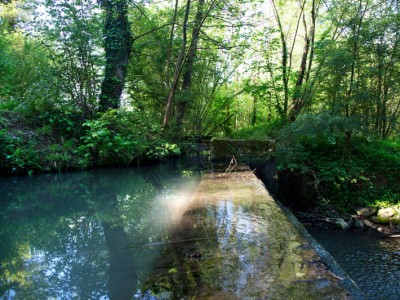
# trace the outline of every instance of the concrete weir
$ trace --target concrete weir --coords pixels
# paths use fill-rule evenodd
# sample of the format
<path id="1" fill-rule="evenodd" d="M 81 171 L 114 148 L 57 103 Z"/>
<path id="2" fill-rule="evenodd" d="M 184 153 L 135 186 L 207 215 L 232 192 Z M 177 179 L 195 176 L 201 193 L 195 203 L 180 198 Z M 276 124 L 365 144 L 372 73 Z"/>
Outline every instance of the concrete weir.
<path id="1" fill-rule="evenodd" d="M 210 172 L 202 175 L 201 180 L 192 198 L 179 216 L 171 237 L 176 241 L 184 241 L 169 246 L 166 250 L 173 259 L 166 259 L 159 270 L 169 270 L 168 274 L 162 271 L 155 277 L 162 282 L 166 275 L 174 288 L 168 296 L 173 298 L 198 299 L 363 299 L 358 289 L 330 257 L 307 233 L 289 212 L 283 209 L 269 194 L 261 182 L 251 171 L 240 171 L 227 174 Z M 171 269 L 172 264 L 179 267 Z M 148 285 L 154 287 L 154 281 Z"/>

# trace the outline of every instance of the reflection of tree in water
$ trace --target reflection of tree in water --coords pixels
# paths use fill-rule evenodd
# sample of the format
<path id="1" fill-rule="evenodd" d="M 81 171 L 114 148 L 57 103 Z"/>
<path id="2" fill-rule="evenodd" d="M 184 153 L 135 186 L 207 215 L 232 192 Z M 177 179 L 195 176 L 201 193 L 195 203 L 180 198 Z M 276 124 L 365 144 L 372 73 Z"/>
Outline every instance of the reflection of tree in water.
<path id="1" fill-rule="evenodd" d="M 168 240 L 161 244 L 152 246 L 161 248 L 161 256 L 158 262 L 157 269 L 154 270 L 153 276 L 142 284 L 142 292 L 136 295 L 136 298 L 145 299 L 154 299 L 150 296 L 164 297 L 168 297 L 172 299 L 180 299 L 186 296 L 190 297 L 193 296 L 199 297 L 206 296 L 207 288 L 213 285 L 215 278 L 216 265 L 214 265 L 213 252 L 217 243 L 213 221 L 206 217 L 206 213 L 207 208 L 195 208 L 185 212 L 178 227 L 173 230 L 170 235 Z"/>
<path id="2" fill-rule="evenodd" d="M 179 225 L 171 235 L 169 242 L 157 246 L 162 248 L 162 260 L 159 260 L 159 265 L 152 278 L 145 283 L 141 294 L 136 297 L 142 299 L 152 299 L 150 295 L 161 297 L 166 295 L 174 299 L 180 299 L 184 297 L 196 297 L 200 299 L 212 296 L 223 299 L 236 299 L 246 292 L 249 287 L 254 286 L 260 271 L 267 270 L 260 245 L 265 244 L 266 231 L 265 223 L 260 221 L 256 215 L 250 212 L 251 208 L 235 204 L 229 200 L 223 200 L 207 205 L 192 208 L 185 213 Z M 258 290 L 251 291 L 256 298 L 261 296 Z M 201 253 L 201 258 L 196 254 Z"/>
<path id="3" fill-rule="evenodd" d="M 5 210 L 0 216 L 1 228 L 1 238 L 7 240 L 7 255 L 0 251 L 3 270 L 2 274 L 1 283 L 3 289 L 12 288 L 17 294 L 17 298 L 28 299 L 38 299 L 48 296 L 57 296 L 63 299 L 79 296 L 85 298 L 95 297 L 106 293 L 106 279 L 102 270 L 107 264 L 107 253 L 98 250 L 104 242 L 102 230 L 98 222 L 88 213 L 86 200 L 89 196 L 88 187 L 83 184 L 91 179 L 87 173 L 79 173 L 79 176 L 59 175 L 48 175 L 31 178 L 21 178 L 11 179 L 1 186 L 2 191 L 6 191 L 10 196 L 4 204 Z M 26 253 L 20 253 L 21 245 L 25 245 Z"/>
<path id="4" fill-rule="evenodd" d="M 163 235 L 160 228 L 148 230 L 151 219 L 157 216 L 148 213 L 154 208 L 157 189 L 168 186 L 170 177 L 158 181 L 157 187 L 136 171 L 128 169 L 111 170 L 96 172 L 38 176 L 33 178 L 21 178 L 6 180 L 0 185 L 0 192 L 10 195 L 6 201 L 2 200 L 2 205 L 5 209 L 0 212 L 0 237 L 2 241 L 0 245 L 0 296 L 6 291 L 17 294 L 17 298 L 36 299 L 55 295 L 62 299 L 73 298 L 97 299 L 104 295 L 112 299 L 130 299 L 135 291 L 138 278 L 147 276 L 150 272 L 145 270 L 157 255 L 159 249 L 155 250 L 143 245 L 158 239 L 159 234 Z M 143 255 L 148 255 L 147 259 L 143 260 Z"/>

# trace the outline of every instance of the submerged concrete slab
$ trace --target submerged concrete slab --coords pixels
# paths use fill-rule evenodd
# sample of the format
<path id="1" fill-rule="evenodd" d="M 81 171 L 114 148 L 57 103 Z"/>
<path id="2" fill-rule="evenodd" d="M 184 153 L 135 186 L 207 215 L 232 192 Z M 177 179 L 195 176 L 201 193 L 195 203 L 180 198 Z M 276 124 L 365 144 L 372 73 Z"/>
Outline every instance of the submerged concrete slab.
<path id="1" fill-rule="evenodd" d="M 164 257 L 151 279 L 141 289 L 151 293 L 156 297 L 176 299 L 330 299 L 362 299 L 361 294 L 339 267 L 331 261 L 328 254 L 321 249 L 293 218 L 291 214 L 279 206 L 252 172 L 247 171 L 236 173 L 211 173 L 203 174 L 200 182 L 192 198 L 181 211 L 175 227 L 170 236 L 171 242 L 164 248 Z"/>

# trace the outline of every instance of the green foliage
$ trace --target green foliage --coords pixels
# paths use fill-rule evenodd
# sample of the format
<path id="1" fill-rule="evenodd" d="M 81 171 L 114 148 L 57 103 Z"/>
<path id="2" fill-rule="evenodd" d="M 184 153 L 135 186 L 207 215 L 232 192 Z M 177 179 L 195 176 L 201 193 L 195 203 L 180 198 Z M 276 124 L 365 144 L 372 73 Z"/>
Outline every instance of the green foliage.
<path id="1" fill-rule="evenodd" d="M 82 128 L 83 119 L 81 115 L 72 112 L 67 110 L 53 110 L 51 111 L 37 112 L 35 117 L 31 116 L 27 120 L 34 126 L 41 126 L 38 133 L 47 134 L 53 133 L 60 137 L 71 138 L 79 138 L 84 132 Z"/>
<path id="2" fill-rule="evenodd" d="M 248 127 L 245 127 L 230 133 L 229 137 L 237 139 L 255 139 L 276 138 L 279 134 L 281 128 L 282 128 L 283 124 L 278 118 L 272 122 L 265 124 L 260 124 Z"/>
<path id="3" fill-rule="evenodd" d="M 327 112 L 317 114 L 307 114 L 301 115 L 292 123 L 283 128 L 279 134 L 277 146 L 278 161 L 281 168 L 291 168 L 296 169 L 305 167 L 310 159 L 310 153 L 307 149 L 318 152 L 324 157 L 324 152 L 320 153 L 319 149 L 323 149 L 336 152 L 340 159 L 344 158 L 340 156 L 343 154 L 344 138 L 346 132 L 352 132 L 356 133 L 360 131 L 361 126 L 357 119 L 341 117 L 337 115 Z M 307 172 L 307 169 L 302 170 Z"/>
<path id="4" fill-rule="evenodd" d="M 0 171 L 7 173 L 25 173 L 32 174 L 33 172 L 41 169 L 40 159 L 34 147 L 34 141 L 28 141 L 30 142 L 25 141 L 21 138 L 16 136 L 12 136 L 7 134 L 6 130 L 2 129 L 4 130 L 0 130 Z"/>
<path id="5" fill-rule="evenodd" d="M 55 79 L 52 66 L 47 49 L 38 41 L 32 38 L 25 36 L 19 32 L 3 32 L 0 36 L 0 109 L 7 110 L 16 110 L 28 114 L 32 110 L 44 110 L 52 106 L 56 97 L 53 83 Z"/>
<path id="6" fill-rule="evenodd" d="M 161 159 L 173 155 L 171 156 L 179 155 L 180 153 L 180 148 L 176 144 L 164 142 L 160 141 L 162 142 L 158 142 L 155 144 L 151 146 L 153 147 L 149 149 L 145 152 L 145 156 L 150 159 Z"/>
<path id="7" fill-rule="evenodd" d="M 179 154 L 179 150 L 175 144 L 168 143 L 160 138 L 160 127 L 151 123 L 148 118 L 141 113 L 122 110 L 109 110 L 97 119 L 86 122 L 84 125 L 87 129 L 85 135 L 81 137 L 82 144 L 78 149 L 78 153 L 82 156 L 81 165 L 85 167 L 95 165 L 120 164 L 128 164 L 132 163 L 134 159 L 145 158 L 164 158 L 171 155 Z"/>
<path id="8" fill-rule="evenodd" d="M 374 199 L 370 204 L 370 206 L 375 206 L 378 208 L 385 208 L 392 207 L 396 205 L 397 205 L 398 209 L 400 209 L 400 193 L 393 193 L 389 192 L 380 196 L 379 199 Z"/>
<path id="9" fill-rule="evenodd" d="M 58 96 L 57 100 L 57 104 L 66 110 L 71 110 L 76 111 L 86 118 L 91 118 L 95 114 L 97 98 L 100 91 L 101 74 L 101 70 L 104 66 L 104 61 L 101 49 L 103 41 L 102 38 L 102 27 L 101 14 L 98 8 L 98 4 L 92 1 L 82 1 L 78 3 L 72 0 L 52 0 L 46 1 L 45 8 L 50 18 L 35 18 L 35 31 L 40 30 L 47 43 L 53 64 L 53 72 L 56 77 L 54 83 L 54 90 Z"/>
<path id="10" fill-rule="evenodd" d="M 294 173 L 303 180 L 304 188 L 304 196 L 310 205 L 320 206 L 328 204 L 340 210 L 347 210 L 360 205 L 369 205 L 381 198 L 392 199 L 387 195 L 396 195 L 400 190 L 400 175 L 398 171 L 400 167 L 400 157 L 399 140 L 378 140 L 355 135 L 353 138 L 350 157 L 345 156 L 343 150 L 343 138 L 345 130 L 352 130 L 356 133 L 357 123 L 347 118 L 342 119 L 328 114 L 305 115 L 298 118 L 294 123 L 289 125 L 282 130 L 277 145 L 277 151 L 276 155 L 280 170 Z"/>
<path id="11" fill-rule="evenodd" d="M 62 144 L 52 144 L 49 149 L 49 153 L 46 156 L 46 163 L 53 168 L 59 172 L 67 169 L 73 167 L 78 167 L 79 163 L 78 158 L 76 154 L 76 146 L 74 140 L 68 140 Z"/>

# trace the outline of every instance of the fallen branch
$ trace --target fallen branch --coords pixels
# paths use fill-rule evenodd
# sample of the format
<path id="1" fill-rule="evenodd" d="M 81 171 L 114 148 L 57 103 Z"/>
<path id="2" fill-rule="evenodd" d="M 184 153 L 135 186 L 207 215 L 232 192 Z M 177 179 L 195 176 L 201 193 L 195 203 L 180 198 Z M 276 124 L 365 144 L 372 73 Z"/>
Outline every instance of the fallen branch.
<path id="1" fill-rule="evenodd" d="M 223 175 L 224 176 L 225 176 L 231 172 L 237 165 L 237 161 L 235 157 L 233 155 L 232 158 L 230 162 L 228 167 Z"/>

